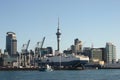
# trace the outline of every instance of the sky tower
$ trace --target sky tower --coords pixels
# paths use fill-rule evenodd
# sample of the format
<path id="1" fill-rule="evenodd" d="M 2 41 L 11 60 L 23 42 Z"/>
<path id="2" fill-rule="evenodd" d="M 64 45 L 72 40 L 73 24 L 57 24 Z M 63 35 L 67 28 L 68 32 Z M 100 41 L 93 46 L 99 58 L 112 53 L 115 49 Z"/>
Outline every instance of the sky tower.
<path id="1" fill-rule="evenodd" d="M 57 34 L 57 51 L 61 50 L 60 49 L 60 43 L 59 45 L 60 41 L 60 35 L 61 35 L 59 27 L 59 17 L 58 19 L 58 26 L 56 36 Z"/>

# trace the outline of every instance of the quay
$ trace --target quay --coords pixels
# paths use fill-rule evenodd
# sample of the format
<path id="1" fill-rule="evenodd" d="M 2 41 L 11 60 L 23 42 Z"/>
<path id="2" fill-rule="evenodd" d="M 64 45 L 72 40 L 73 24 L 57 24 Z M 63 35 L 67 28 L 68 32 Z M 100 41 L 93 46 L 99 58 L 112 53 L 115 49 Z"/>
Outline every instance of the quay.
<path id="1" fill-rule="evenodd" d="M 40 69 L 38 68 L 0 68 L 0 71 L 38 71 Z M 81 68 L 52 68 L 55 70 L 84 70 Z"/>
<path id="2" fill-rule="evenodd" d="M 36 71 L 40 69 L 40 67 L 33 67 L 29 68 L 25 67 L 20 68 L 14 67 L 0 67 L 0 71 Z M 82 67 L 58 67 L 52 66 L 52 69 L 55 70 L 84 70 L 84 68 Z"/>
<path id="3" fill-rule="evenodd" d="M 91 69 L 89 70 L 94 69 L 120 69 L 120 67 L 112 67 L 108 66 L 110 67 L 106 66 L 101 66 L 101 67 L 97 65 L 98 66 L 95 65 L 91 67 L 89 66 L 85 66 L 84 68 L 82 67 L 77 67 L 75 68 L 71 67 L 67 67 L 61 68 L 63 67 L 59 68 L 61 67 L 55 67 L 52 69 L 57 70 L 87 70 Z M 39 71 L 40 68 L 36 67 L 38 68 L 6 68 L 2 67 L 4 68 L 0 68 L 0 71 Z"/>
<path id="4" fill-rule="evenodd" d="M 39 70 L 39 68 L 0 68 L 0 71 L 32 71 Z"/>

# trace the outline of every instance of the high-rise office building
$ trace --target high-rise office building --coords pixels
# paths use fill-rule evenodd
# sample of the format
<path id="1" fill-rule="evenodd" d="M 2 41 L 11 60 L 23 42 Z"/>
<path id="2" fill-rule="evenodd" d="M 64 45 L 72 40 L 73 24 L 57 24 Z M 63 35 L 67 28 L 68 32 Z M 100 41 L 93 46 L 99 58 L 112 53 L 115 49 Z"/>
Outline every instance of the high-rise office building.
<path id="1" fill-rule="evenodd" d="M 76 39 L 74 40 L 75 50 L 76 53 L 82 52 L 82 41 L 78 40 L 80 39 Z"/>
<path id="2" fill-rule="evenodd" d="M 106 59 L 107 63 L 115 63 L 116 61 L 116 46 L 115 46 L 111 43 L 106 43 Z"/>
<path id="3" fill-rule="evenodd" d="M 10 56 L 12 56 L 16 55 L 17 51 L 17 43 L 16 34 L 13 32 L 7 32 L 6 35 L 6 50 Z"/>

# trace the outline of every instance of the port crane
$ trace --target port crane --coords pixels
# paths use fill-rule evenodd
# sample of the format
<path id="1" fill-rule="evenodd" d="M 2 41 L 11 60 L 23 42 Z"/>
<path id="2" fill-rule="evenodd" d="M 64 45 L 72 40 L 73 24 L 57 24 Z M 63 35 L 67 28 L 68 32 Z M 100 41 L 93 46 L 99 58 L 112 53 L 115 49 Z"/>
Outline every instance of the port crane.
<path id="1" fill-rule="evenodd" d="M 38 53 L 38 58 L 41 58 L 41 50 L 42 50 L 45 39 L 45 38 L 44 36 L 41 42 L 37 42 L 36 52 Z"/>
<path id="2" fill-rule="evenodd" d="M 29 53 L 28 52 L 28 49 L 30 41 L 29 39 L 27 44 L 23 44 L 22 48 L 22 52 L 25 54 Z"/>
<path id="3" fill-rule="evenodd" d="M 28 42 L 25 50 L 27 51 L 25 52 L 28 52 L 28 48 L 30 43 L 30 40 L 28 40 Z"/>
<path id="4" fill-rule="evenodd" d="M 23 64 L 24 68 L 26 66 L 25 61 L 26 63 L 26 58 L 28 53 L 28 49 L 30 42 L 30 40 L 28 40 L 27 44 L 23 44 L 23 47 L 22 52 L 24 56 L 24 66 Z"/>
<path id="5" fill-rule="evenodd" d="M 43 46 L 45 39 L 45 38 L 44 36 L 41 42 L 37 42 L 37 47 L 41 49 Z M 41 44 L 40 45 L 40 43 L 41 43 Z"/>

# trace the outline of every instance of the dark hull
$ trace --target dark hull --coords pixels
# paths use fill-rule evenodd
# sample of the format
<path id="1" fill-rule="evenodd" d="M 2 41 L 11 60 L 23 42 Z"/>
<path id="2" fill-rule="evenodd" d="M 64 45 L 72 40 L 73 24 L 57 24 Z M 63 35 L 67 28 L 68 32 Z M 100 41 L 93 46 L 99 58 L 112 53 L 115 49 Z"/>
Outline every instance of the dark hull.
<path id="1" fill-rule="evenodd" d="M 53 67 L 57 67 L 61 66 L 66 67 L 81 67 L 81 65 L 84 65 L 88 63 L 88 61 L 85 61 L 81 60 L 83 61 L 77 60 L 73 60 L 75 61 L 63 62 L 40 62 L 39 64 L 40 66 L 44 66 L 44 65 L 48 64 Z"/>

